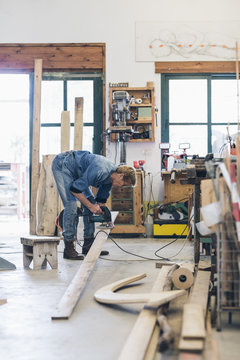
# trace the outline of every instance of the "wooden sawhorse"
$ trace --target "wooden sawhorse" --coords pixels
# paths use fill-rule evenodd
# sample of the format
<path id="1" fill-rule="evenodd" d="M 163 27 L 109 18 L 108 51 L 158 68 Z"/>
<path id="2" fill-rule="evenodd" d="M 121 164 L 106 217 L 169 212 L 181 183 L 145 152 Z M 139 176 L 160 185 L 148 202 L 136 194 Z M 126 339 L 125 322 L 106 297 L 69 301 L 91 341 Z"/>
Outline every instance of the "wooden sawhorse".
<path id="1" fill-rule="evenodd" d="M 23 246 L 23 264 L 25 269 L 28 269 L 33 259 L 33 270 L 38 270 L 46 268 L 48 262 L 52 269 L 58 269 L 58 261 L 57 246 L 60 241 L 59 237 L 55 237 L 33 236 L 28 237 L 21 237 L 20 239 Z"/>

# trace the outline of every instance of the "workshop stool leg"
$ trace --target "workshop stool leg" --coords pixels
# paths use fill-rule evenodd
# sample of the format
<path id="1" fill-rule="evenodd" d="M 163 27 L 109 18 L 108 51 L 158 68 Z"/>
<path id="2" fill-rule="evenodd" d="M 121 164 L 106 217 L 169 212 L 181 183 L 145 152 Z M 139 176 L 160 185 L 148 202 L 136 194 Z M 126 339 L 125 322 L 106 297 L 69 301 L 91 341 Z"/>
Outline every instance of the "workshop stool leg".
<path id="1" fill-rule="evenodd" d="M 46 267 L 47 263 L 48 262 L 52 269 L 57 269 L 58 265 L 57 250 L 57 244 L 55 243 L 49 243 L 45 242 L 43 243 L 38 243 L 33 246 L 33 269 L 36 270 Z"/>
<path id="2" fill-rule="evenodd" d="M 23 245 L 23 262 L 24 268 L 29 268 L 30 265 L 33 259 L 33 247 L 29 245 Z"/>
<path id="3" fill-rule="evenodd" d="M 33 244 L 33 269 L 36 270 L 40 270 L 42 267 L 44 261 L 45 263 L 45 255 L 44 248 L 44 244 L 37 243 L 39 244 Z"/>
<path id="4" fill-rule="evenodd" d="M 47 248 L 45 250 L 46 255 L 46 259 L 53 270 L 58 268 L 58 261 L 57 244 L 55 243 L 49 243 L 45 245 L 47 245 Z"/>

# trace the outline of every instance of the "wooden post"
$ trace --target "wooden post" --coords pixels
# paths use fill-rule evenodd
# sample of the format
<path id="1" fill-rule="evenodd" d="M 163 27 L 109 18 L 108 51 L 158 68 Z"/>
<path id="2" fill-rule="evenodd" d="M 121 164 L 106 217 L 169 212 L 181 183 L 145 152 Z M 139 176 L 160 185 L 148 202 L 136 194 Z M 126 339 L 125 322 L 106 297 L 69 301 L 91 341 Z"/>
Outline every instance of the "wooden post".
<path id="1" fill-rule="evenodd" d="M 31 196 L 30 219 L 30 234 L 36 234 L 36 203 L 38 184 L 39 177 L 40 173 L 39 164 L 39 156 L 40 134 L 40 121 L 41 99 L 41 92 L 42 70 L 42 59 L 35 59 L 34 64 L 34 90 L 33 113 L 33 117 L 32 150 L 31 148 L 32 154 L 32 158 L 31 181 Z"/>
<path id="2" fill-rule="evenodd" d="M 61 116 L 61 152 L 64 152 L 70 150 L 70 111 L 62 111 Z M 57 211 L 59 215 L 60 214 L 64 207 L 63 206 L 61 198 L 58 195 L 58 207 Z"/>
<path id="3" fill-rule="evenodd" d="M 74 131 L 74 150 L 82 150 L 82 143 L 83 123 L 83 110 L 84 98 L 82 97 L 78 97 L 76 98 L 75 99 L 75 112 Z"/>
<path id="4" fill-rule="evenodd" d="M 70 148 L 70 111 L 62 111 L 61 116 L 61 152 L 64 152 L 69 150 Z"/>

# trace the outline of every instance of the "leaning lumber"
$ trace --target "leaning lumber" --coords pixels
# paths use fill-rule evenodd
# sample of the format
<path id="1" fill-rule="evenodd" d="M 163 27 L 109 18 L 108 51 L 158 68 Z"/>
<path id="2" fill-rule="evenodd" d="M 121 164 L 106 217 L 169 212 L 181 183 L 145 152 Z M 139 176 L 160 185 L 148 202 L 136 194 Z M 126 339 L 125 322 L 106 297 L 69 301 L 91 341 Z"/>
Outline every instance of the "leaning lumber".
<path id="1" fill-rule="evenodd" d="M 32 156 L 31 182 L 31 193 L 30 216 L 30 234 L 35 236 L 36 232 L 36 207 L 37 191 L 40 172 L 39 167 L 39 157 L 40 135 L 40 123 L 41 101 L 41 93 L 42 71 L 42 59 L 34 59 L 34 88 L 33 111 L 33 118 L 32 141 L 32 149 L 30 149 Z"/>
<path id="2" fill-rule="evenodd" d="M 83 134 L 83 112 L 84 98 L 82 97 L 76 97 L 75 100 L 75 112 L 74 131 L 74 150 L 82 150 L 82 145 L 83 137 L 82 132 Z"/>
<path id="3" fill-rule="evenodd" d="M 55 156 L 56 155 L 43 155 L 42 160 L 39 182 L 38 186 L 37 199 L 36 227 L 36 234 L 40 236 L 55 236 L 56 227 L 55 223 L 57 215 L 58 199 L 58 193 L 56 185 L 51 168 L 52 162 Z"/>
<path id="4" fill-rule="evenodd" d="M 77 303 L 79 298 L 83 291 L 90 275 L 101 252 L 104 243 L 108 236 L 110 229 L 107 229 L 103 232 L 99 232 L 97 235 L 95 240 L 88 253 L 84 259 L 80 267 L 64 294 L 51 318 L 54 320 L 57 319 L 69 319 Z M 111 212 L 112 216 L 112 222 L 114 222 L 119 212 Z"/>

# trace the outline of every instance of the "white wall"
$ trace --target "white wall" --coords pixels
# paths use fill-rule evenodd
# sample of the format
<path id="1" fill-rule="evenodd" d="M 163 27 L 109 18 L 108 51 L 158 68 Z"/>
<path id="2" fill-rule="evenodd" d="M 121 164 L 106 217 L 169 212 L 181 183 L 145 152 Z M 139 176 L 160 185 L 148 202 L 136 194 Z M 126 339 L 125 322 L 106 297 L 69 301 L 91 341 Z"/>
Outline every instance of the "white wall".
<path id="1" fill-rule="evenodd" d="M 0 0 L 0 43 L 20 43 L 95 42 L 106 42 L 106 85 L 110 82 L 129 82 L 130 86 L 145 86 L 147 81 L 154 81 L 156 94 L 156 103 L 159 110 L 160 119 L 160 75 L 154 74 L 154 63 L 145 63 L 135 62 L 135 21 L 240 21 L 240 0 L 121 0 L 117 1 L 111 0 L 66 0 Z M 153 184 L 155 199 L 160 199 L 160 153 L 159 149 L 160 135 L 160 125 L 156 130 L 155 143 L 127 143 L 127 163 L 132 165 L 132 161 L 141 159 L 146 160 L 146 170 L 154 175 L 154 180 Z M 113 159 L 114 149 L 112 144 L 108 147 L 107 156 Z M 108 102 L 106 108 L 108 109 Z"/>

